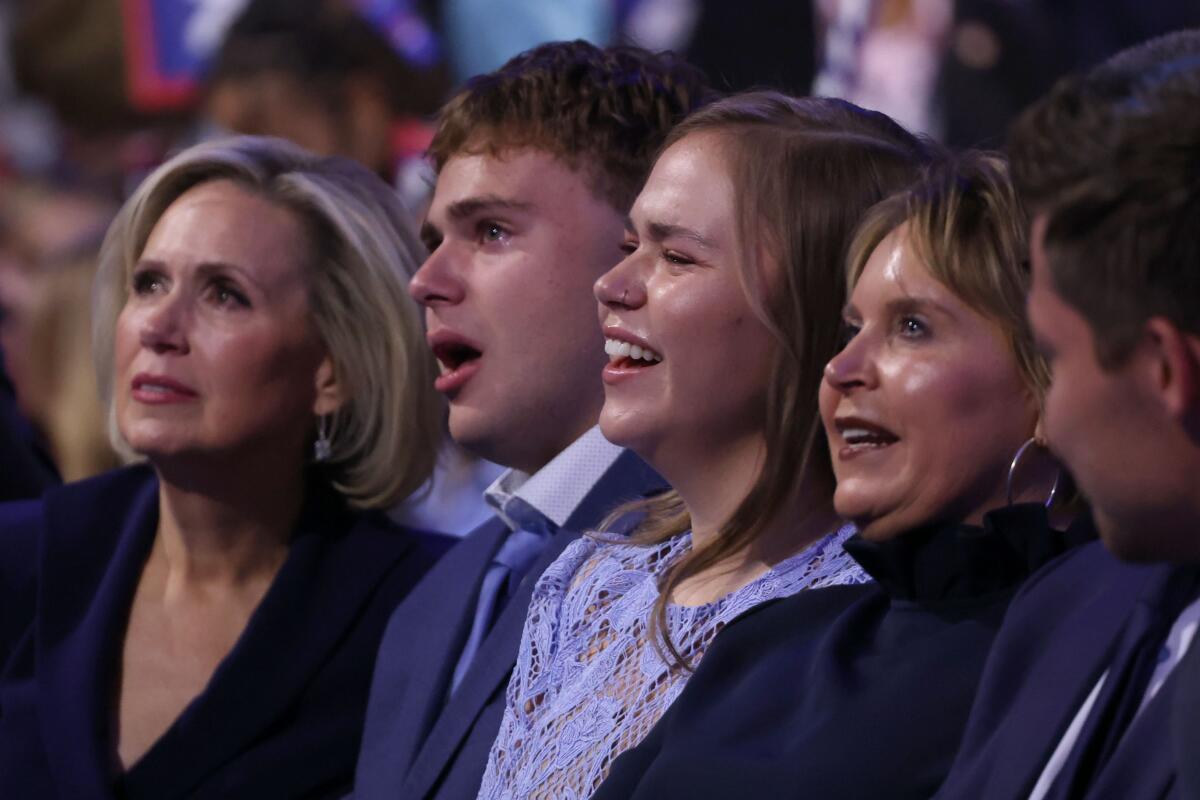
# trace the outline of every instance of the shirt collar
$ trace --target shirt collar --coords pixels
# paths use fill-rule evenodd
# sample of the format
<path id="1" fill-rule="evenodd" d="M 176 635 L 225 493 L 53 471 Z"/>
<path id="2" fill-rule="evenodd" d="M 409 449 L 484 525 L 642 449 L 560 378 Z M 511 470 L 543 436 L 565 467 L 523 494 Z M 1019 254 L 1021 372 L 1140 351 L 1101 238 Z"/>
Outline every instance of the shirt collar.
<path id="1" fill-rule="evenodd" d="M 594 426 L 576 440 L 535 473 L 531 474 L 514 469 L 510 469 L 501 474 L 484 492 L 484 498 L 511 530 L 520 527 L 506 511 L 513 497 L 518 498 L 543 515 L 559 527 L 563 526 L 624 450 L 620 447 L 609 442 L 602 435 L 598 426 Z"/>

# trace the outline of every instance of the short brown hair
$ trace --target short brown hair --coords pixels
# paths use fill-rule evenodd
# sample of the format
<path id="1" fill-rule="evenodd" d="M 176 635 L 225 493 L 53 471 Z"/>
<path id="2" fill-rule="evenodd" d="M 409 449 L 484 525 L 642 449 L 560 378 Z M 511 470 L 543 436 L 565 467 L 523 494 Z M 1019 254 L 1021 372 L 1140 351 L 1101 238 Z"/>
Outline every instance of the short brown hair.
<path id="1" fill-rule="evenodd" d="M 954 156 L 946 155 L 929 166 L 915 185 L 879 203 L 865 215 L 851 245 L 846 269 L 849 287 L 855 286 L 875 248 L 901 225 L 906 225 L 907 243 L 931 275 L 976 311 L 995 322 L 1002 330 L 1023 378 L 1040 403 L 1050 382 L 1049 368 L 1036 349 L 1024 304 L 1030 281 L 1027 238 L 1028 218 L 1009 177 L 1007 164 L 1000 154 L 970 151 Z"/>
<path id="2" fill-rule="evenodd" d="M 1118 53 L 1088 72 L 1062 78 L 1049 92 L 1020 115 L 1010 130 L 1007 151 L 1010 157 L 1013 181 L 1026 206 L 1032 214 L 1037 214 L 1069 200 L 1092 175 L 1108 163 L 1114 144 L 1113 139 L 1121 106 L 1155 69 L 1176 60 L 1200 56 L 1200 30 L 1184 30 L 1152 39 Z"/>
<path id="3" fill-rule="evenodd" d="M 818 416 L 817 395 L 825 364 L 837 351 L 845 286 L 843 263 L 849 241 L 861 215 L 876 202 L 910 182 L 928 156 L 926 145 L 888 117 L 841 100 L 826 98 L 792 98 L 776 92 L 751 92 L 725 98 L 695 113 L 671 133 L 664 147 L 693 135 L 716 135 L 733 186 L 738 216 L 736 227 L 743 283 L 749 303 L 777 341 L 776 362 L 767 391 L 765 427 L 766 452 L 760 475 L 731 517 L 722 524 L 718 542 L 682 557 L 665 575 L 653 627 L 665 634 L 665 608 L 673 589 L 684 579 L 744 550 L 806 482 L 834 492 L 829 454 Z M 647 514 L 634 537 L 642 543 L 657 543 L 689 529 L 691 522 L 677 493 L 671 492 L 642 505 Z M 689 663 L 667 638 L 663 639 L 678 664 Z"/>
<path id="4" fill-rule="evenodd" d="M 1200 334 L 1200 57 L 1191 57 L 1152 70 L 1117 111 L 1104 165 L 1047 215 L 1045 251 L 1055 290 L 1087 320 L 1095 337 L 1097 359 L 1104 367 L 1118 367 L 1132 351 L 1148 318 L 1160 315 L 1191 334 Z"/>
<path id="5" fill-rule="evenodd" d="M 625 214 L 648 174 L 654 154 L 672 126 L 712 96 L 700 71 L 669 52 L 656 54 L 631 46 L 600 48 L 583 41 L 546 43 L 516 56 L 494 72 L 475 77 L 443 107 L 429 151 L 439 172 L 452 156 L 466 152 L 496 154 L 508 149 L 527 147 L 547 151 L 573 169 L 587 171 L 597 195 Z"/>

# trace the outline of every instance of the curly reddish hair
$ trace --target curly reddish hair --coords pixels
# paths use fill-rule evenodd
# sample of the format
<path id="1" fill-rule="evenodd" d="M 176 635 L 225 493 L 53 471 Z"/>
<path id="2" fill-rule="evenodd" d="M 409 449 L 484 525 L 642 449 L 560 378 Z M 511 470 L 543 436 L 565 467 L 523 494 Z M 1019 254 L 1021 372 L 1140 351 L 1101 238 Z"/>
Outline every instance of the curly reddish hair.
<path id="1" fill-rule="evenodd" d="M 498 154 L 511 149 L 534 148 L 553 154 L 573 170 L 588 172 L 596 193 L 624 214 L 632 204 L 668 131 L 681 119 L 713 97 L 702 72 L 670 52 L 656 53 L 629 46 L 598 47 L 584 41 L 545 43 L 516 56 L 494 72 L 474 77 L 442 108 L 429 152 L 439 173 L 449 159 L 461 153 Z"/>

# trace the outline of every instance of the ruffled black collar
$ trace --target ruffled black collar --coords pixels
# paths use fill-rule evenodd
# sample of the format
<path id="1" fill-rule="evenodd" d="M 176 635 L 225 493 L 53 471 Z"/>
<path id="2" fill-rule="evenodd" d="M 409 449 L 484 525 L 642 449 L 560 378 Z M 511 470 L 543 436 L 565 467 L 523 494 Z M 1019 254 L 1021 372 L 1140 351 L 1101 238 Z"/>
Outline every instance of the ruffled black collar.
<path id="1" fill-rule="evenodd" d="M 893 600 L 929 603 L 982 599 L 1017 586 L 1044 564 L 1088 538 L 1090 529 L 1078 525 L 1063 532 L 1051 527 L 1044 506 L 1032 503 L 1015 505 L 990 511 L 984 517 L 982 526 L 962 524 L 944 524 L 921 527 L 882 542 L 868 541 L 857 535 L 845 543 L 845 549 Z"/>

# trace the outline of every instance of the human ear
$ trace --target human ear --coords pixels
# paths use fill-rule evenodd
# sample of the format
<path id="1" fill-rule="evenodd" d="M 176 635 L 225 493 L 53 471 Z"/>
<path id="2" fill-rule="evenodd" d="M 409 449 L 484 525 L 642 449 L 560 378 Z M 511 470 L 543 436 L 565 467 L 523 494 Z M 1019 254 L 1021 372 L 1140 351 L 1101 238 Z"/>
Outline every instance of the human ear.
<path id="1" fill-rule="evenodd" d="M 1200 337 L 1181 331 L 1175 324 L 1163 317 L 1153 317 L 1146 323 L 1145 330 L 1154 379 L 1154 389 L 1168 415 L 1186 425 L 1192 430 L 1200 428 Z"/>
<path id="2" fill-rule="evenodd" d="M 322 359 L 316 370 L 314 377 L 315 383 L 315 397 L 313 409 L 314 415 L 319 417 L 334 413 L 339 410 L 344 403 L 346 398 L 334 364 L 332 359 L 327 353 Z"/>

